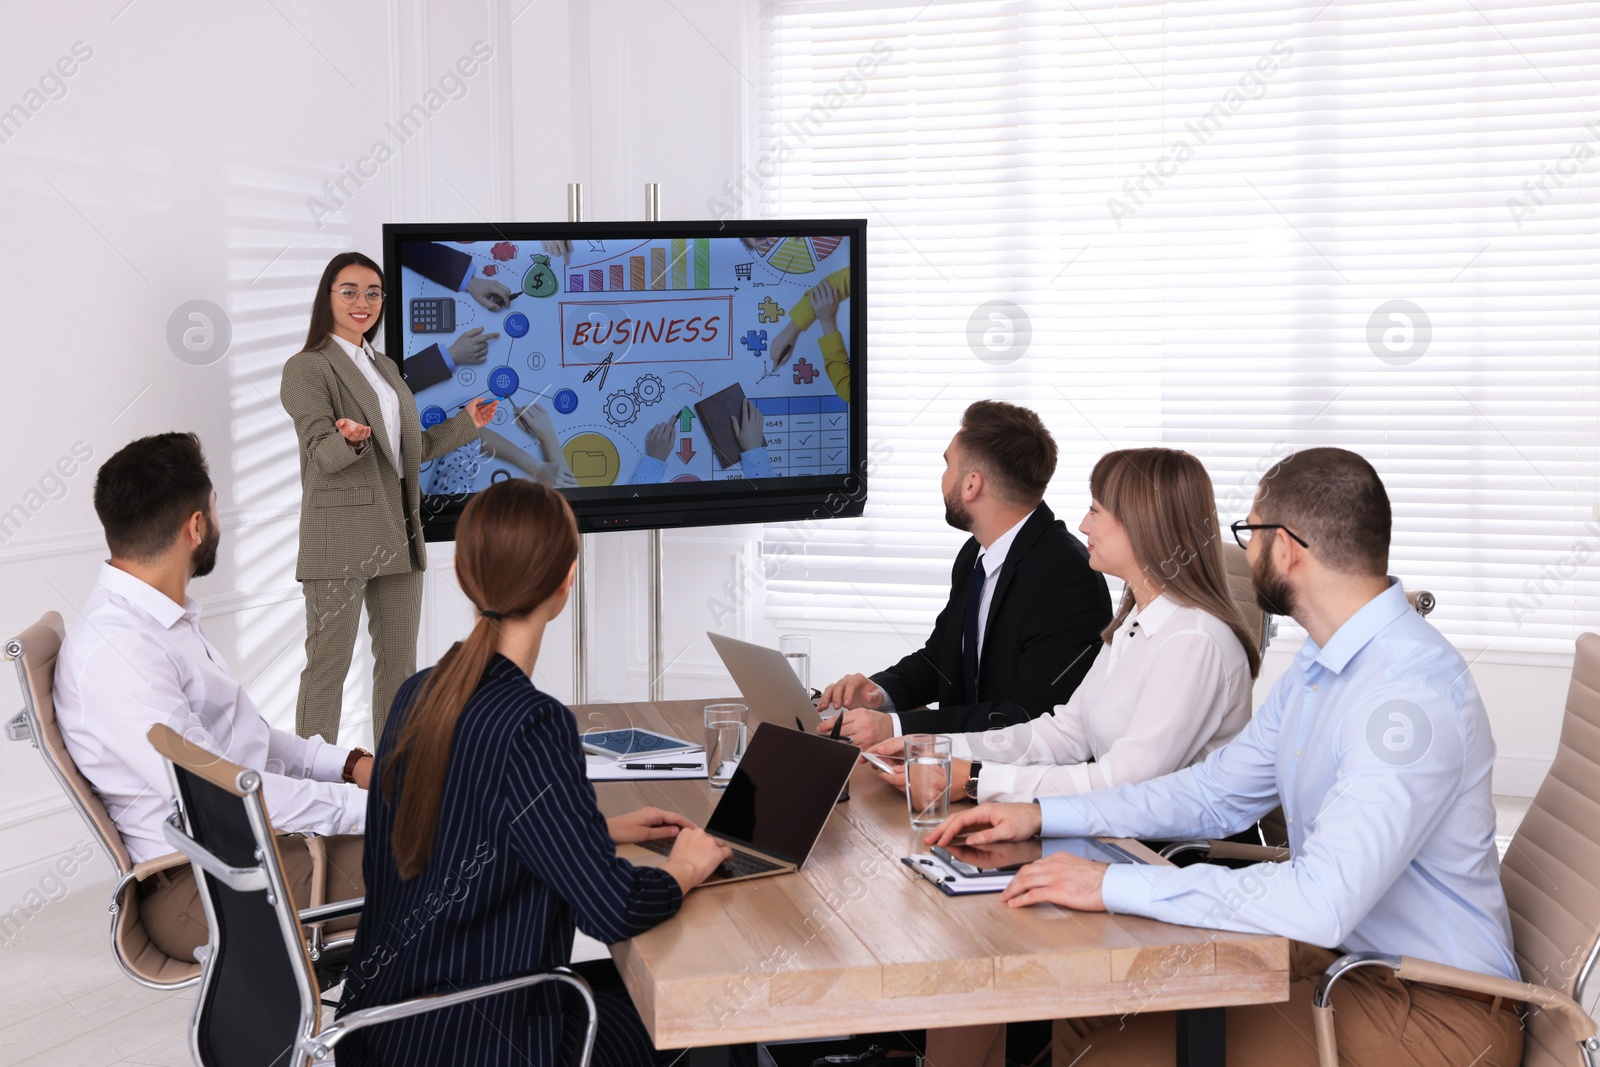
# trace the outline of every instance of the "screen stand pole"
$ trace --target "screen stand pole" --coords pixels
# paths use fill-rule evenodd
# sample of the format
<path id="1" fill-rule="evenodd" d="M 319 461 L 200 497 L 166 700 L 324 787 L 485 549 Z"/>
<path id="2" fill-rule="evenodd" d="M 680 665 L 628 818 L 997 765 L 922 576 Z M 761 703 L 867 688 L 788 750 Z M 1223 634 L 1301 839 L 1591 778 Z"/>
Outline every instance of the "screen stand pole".
<path id="1" fill-rule="evenodd" d="M 664 700 L 664 657 L 663 642 L 664 618 L 663 550 L 661 529 L 653 528 L 648 533 L 648 560 L 650 584 L 650 623 L 648 668 L 650 676 L 649 699 L 654 701 Z M 658 183 L 645 183 L 645 222 L 656 222 L 660 220 L 660 197 Z"/>
<path id="2" fill-rule="evenodd" d="M 573 614 L 573 705 L 588 703 L 587 684 L 588 679 L 587 660 L 587 605 L 585 576 L 586 564 L 584 546 L 589 536 L 580 534 L 575 578 L 572 592 Z M 567 207 L 568 221 L 572 223 L 583 222 L 582 183 L 569 183 L 567 187 Z"/>

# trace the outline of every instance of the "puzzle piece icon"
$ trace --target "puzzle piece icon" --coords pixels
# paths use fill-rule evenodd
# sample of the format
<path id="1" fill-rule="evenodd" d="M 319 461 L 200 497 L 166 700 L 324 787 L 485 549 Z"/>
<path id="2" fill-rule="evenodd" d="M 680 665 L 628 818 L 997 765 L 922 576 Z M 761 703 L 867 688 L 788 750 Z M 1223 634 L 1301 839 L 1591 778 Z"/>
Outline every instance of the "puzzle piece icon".
<path id="1" fill-rule="evenodd" d="M 802 357 L 795 362 L 793 370 L 793 380 L 795 384 L 809 384 L 818 377 L 818 369 Z"/>
<path id="2" fill-rule="evenodd" d="M 759 321 L 763 323 L 776 323 L 785 313 L 785 309 L 778 305 L 771 297 L 767 296 L 758 304 Z"/>
<path id="3" fill-rule="evenodd" d="M 763 330 L 758 331 L 751 329 L 740 340 L 753 355 L 761 356 L 767 349 L 767 331 Z"/>

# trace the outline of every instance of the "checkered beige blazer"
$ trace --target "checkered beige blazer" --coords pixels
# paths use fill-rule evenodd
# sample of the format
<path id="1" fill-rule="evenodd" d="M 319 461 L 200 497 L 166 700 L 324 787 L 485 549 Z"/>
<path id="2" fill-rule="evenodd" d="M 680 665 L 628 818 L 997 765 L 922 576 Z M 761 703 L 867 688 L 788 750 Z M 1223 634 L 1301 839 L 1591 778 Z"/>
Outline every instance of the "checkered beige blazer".
<path id="1" fill-rule="evenodd" d="M 425 569 L 426 553 L 421 531 L 419 465 L 478 439 L 479 431 L 465 410 L 438 426 L 423 431 L 413 396 L 394 362 L 379 353 L 375 364 L 399 396 L 401 463 L 395 462 L 375 391 L 332 337 L 317 349 L 303 351 L 290 358 L 283 372 L 279 399 L 295 424 L 303 493 L 296 580 L 362 578 Z M 371 445 L 359 456 L 334 426 L 343 417 L 372 427 Z"/>

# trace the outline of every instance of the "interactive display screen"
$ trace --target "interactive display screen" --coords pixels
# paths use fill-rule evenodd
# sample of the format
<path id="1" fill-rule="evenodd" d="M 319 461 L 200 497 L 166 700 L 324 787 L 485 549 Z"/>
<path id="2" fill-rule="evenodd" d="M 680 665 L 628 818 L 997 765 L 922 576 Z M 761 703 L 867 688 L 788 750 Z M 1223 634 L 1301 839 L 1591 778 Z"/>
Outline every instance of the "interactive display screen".
<path id="1" fill-rule="evenodd" d="M 865 498 L 865 223 L 859 219 L 798 222 L 610 224 L 386 225 L 386 353 L 399 361 L 425 428 L 442 423 L 475 398 L 501 400 L 480 441 L 422 464 L 426 535 L 447 539 L 467 498 L 498 480 L 530 476 L 564 490 L 586 529 L 782 520 L 810 516 L 832 494 L 826 517 L 859 514 Z"/>

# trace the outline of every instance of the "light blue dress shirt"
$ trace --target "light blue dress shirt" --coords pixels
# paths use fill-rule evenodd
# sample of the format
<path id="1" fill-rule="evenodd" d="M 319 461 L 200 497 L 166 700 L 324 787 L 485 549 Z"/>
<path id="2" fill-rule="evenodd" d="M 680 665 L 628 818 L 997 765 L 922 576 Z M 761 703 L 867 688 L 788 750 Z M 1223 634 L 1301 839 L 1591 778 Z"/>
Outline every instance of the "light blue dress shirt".
<path id="1" fill-rule="evenodd" d="M 1180 869 L 1117 865 L 1108 868 L 1102 894 L 1107 910 L 1193 926 L 1273 934 L 1333 949 L 1401 954 L 1510 978 L 1520 977 L 1512 954 L 1509 916 L 1499 877 L 1490 776 L 1496 752 L 1487 717 L 1465 661 L 1443 636 L 1411 609 L 1397 580 L 1349 619 L 1322 648 L 1308 639 L 1248 727 L 1201 763 L 1151 781 L 1080 796 L 1040 798 L 1044 837 L 1102 835 L 1165 839 L 1214 838 L 1241 831 L 1281 802 L 1288 822 L 1292 860 L 1235 870 L 1203 864 Z"/>

